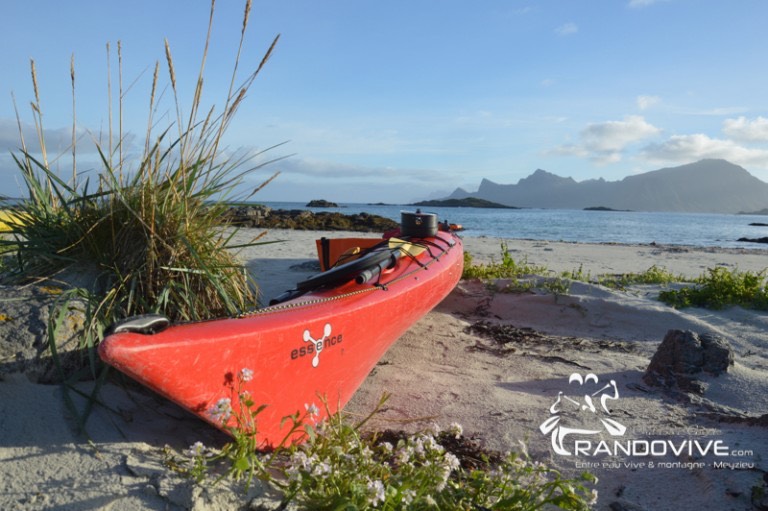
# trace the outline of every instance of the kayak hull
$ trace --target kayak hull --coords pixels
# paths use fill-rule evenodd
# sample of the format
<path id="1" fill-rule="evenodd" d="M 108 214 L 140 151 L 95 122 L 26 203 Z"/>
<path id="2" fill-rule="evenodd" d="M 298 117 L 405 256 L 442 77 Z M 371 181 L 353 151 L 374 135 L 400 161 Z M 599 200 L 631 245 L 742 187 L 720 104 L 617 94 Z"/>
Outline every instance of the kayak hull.
<path id="1" fill-rule="evenodd" d="M 100 344 L 99 353 L 104 361 L 215 426 L 225 430 L 244 425 L 236 420 L 245 417 L 245 402 L 253 402 L 252 409 L 265 405 L 257 418 L 256 436 L 261 445 L 274 446 L 284 442 L 292 424 L 283 418 L 297 414 L 304 417 L 307 411 L 320 410 L 307 419 L 317 421 L 344 406 L 390 346 L 412 325 L 439 303 L 455 286 L 462 272 L 463 256 L 460 239 L 441 231 L 430 243 L 434 245 L 416 257 L 401 257 L 394 268 L 388 269 L 373 283 L 356 284 L 353 280 L 331 288 L 314 291 L 292 300 L 241 317 L 175 325 L 152 335 L 130 332 L 111 334 Z M 223 399 L 231 403 L 233 415 L 227 419 L 216 406 Z"/>

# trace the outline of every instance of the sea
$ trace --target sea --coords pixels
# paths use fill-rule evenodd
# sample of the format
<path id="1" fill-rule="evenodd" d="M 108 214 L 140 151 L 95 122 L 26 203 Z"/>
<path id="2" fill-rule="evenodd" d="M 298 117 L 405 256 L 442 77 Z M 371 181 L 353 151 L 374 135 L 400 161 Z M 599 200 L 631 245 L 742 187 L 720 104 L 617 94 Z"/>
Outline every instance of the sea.
<path id="1" fill-rule="evenodd" d="M 768 244 L 736 241 L 741 237 L 754 238 L 768 237 L 768 226 L 749 225 L 755 223 L 768 224 L 768 216 L 758 215 L 663 212 L 645 212 L 545 209 L 494 209 L 463 207 L 421 207 L 422 212 L 436 213 L 439 220 L 462 225 L 464 236 L 592 243 L 655 244 L 707 247 L 742 248 L 768 250 Z M 337 208 L 307 208 L 305 203 L 289 202 L 263 202 L 273 209 L 296 209 L 316 212 L 335 211 L 345 214 L 351 214 L 363 212 L 382 216 L 399 222 L 402 211 L 415 212 L 418 206 L 343 203 Z"/>

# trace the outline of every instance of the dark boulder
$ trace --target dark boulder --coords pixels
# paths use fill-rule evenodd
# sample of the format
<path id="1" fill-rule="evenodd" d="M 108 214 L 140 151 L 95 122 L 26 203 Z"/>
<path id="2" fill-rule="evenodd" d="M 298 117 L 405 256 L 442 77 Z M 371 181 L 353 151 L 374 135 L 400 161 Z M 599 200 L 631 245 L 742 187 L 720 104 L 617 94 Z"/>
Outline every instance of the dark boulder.
<path id="1" fill-rule="evenodd" d="M 697 334 L 691 331 L 670 330 L 655 353 L 642 379 L 648 384 L 669 388 L 675 387 L 686 392 L 703 393 L 707 385 L 696 377 L 704 374 L 718 376 L 727 371 L 734 363 L 734 353 L 728 341 L 721 336 L 711 333 Z"/>

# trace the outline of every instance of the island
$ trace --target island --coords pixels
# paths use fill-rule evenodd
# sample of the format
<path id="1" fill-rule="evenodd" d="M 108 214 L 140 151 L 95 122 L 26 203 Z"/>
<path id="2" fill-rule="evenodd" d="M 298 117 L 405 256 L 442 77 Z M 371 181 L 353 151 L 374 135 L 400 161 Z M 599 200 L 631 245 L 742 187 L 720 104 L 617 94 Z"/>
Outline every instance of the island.
<path id="1" fill-rule="evenodd" d="M 619 212 L 631 212 L 631 210 L 623 209 L 616 209 L 603 206 L 596 206 L 594 207 L 586 207 L 582 209 L 585 211 L 598 211 Z"/>
<path id="2" fill-rule="evenodd" d="M 463 207 L 486 208 L 509 209 L 521 209 L 513 206 L 509 206 L 478 198 L 472 197 L 466 197 L 468 198 L 456 199 L 448 199 L 430 200 L 422 201 L 411 204 L 413 206 L 442 207 Z"/>
<path id="3" fill-rule="evenodd" d="M 340 206 L 336 203 L 322 199 L 315 199 L 307 203 L 305 207 L 326 208 L 336 208 Z"/>

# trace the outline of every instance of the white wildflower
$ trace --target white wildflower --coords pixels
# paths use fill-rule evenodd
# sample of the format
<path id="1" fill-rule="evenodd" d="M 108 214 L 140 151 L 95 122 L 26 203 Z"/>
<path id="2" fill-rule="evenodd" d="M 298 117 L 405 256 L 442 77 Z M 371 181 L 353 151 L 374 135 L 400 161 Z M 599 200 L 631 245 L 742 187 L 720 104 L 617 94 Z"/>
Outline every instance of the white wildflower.
<path id="1" fill-rule="evenodd" d="M 254 375 L 254 371 L 248 368 L 243 368 L 240 372 L 240 378 L 242 382 L 248 382 L 252 380 Z"/>
<path id="2" fill-rule="evenodd" d="M 312 403 L 313 404 L 305 404 L 305 408 L 307 412 L 307 414 L 311 417 L 316 417 L 319 415 L 320 411 L 316 404 Z"/>
<path id="3" fill-rule="evenodd" d="M 186 450 L 185 449 L 184 454 L 188 456 L 193 458 L 203 456 L 207 453 L 207 449 L 202 442 L 198 441 L 193 444 Z"/>
<path id="4" fill-rule="evenodd" d="M 316 460 L 317 462 L 312 465 L 311 475 L 316 477 L 331 473 L 331 468 L 330 464 L 326 461 L 322 461 Z"/>
<path id="5" fill-rule="evenodd" d="M 385 488 L 383 484 L 379 479 L 374 481 L 369 481 L 367 484 L 367 489 L 369 497 L 369 502 L 371 506 L 376 507 L 379 502 L 384 502 L 385 498 Z"/>
<path id="6" fill-rule="evenodd" d="M 425 451 L 424 446 L 424 438 L 426 437 L 420 436 L 414 439 L 413 448 L 413 452 L 419 455 L 423 455 Z"/>
<path id="7" fill-rule="evenodd" d="M 372 450 L 366 445 L 364 445 L 361 450 L 361 456 L 365 459 L 372 459 L 374 454 Z"/>
<path id="8" fill-rule="evenodd" d="M 448 432 L 453 435 L 455 439 L 460 439 L 463 434 L 463 428 L 461 424 L 454 422 L 449 427 Z"/>
<path id="9" fill-rule="evenodd" d="M 446 453 L 443 459 L 444 461 L 443 465 L 450 473 L 460 468 L 460 459 L 451 453 Z"/>
<path id="10" fill-rule="evenodd" d="M 445 450 L 443 446 L 437 442 L 435 438 L 430 436 L 426 440 L 426 446 L 429 451 L 439 453 L 443 453 Z"/>
<path id="11" fill-rule="evenodd" d="M 232 411 L 231 400 L 228 398 L 223 398 L 218 400 L 214 406 L 208 411 L 209 415 L 215 420 L 224 423 L 228 421 L 232 414 L 233 410 Z"/>
<path id="12" fill-rule="evenodd" d="M 399 447 L 395 455 L 395 461 L 401 465 L 405 465 L 409 463 L 411 459 L 412 450 L 410 446 L 406 447 Z"/>
<path id="13" fill-rule="evenodd" d="M 285 471 L 288 476 L 289 482 L 296 482 L 301 481 L 302 477 L 301 472 L 297 466 L 289 466 Z"/>
<path id="14" fill-rule="evenodd" d="M 296 451 L 291 457 L 290 462 L 290 466 L 298 468 L 296 469 L 308 470 L 311 465 L 310 459 L 307 456 L 305 452 L 301 451 Z"/>

